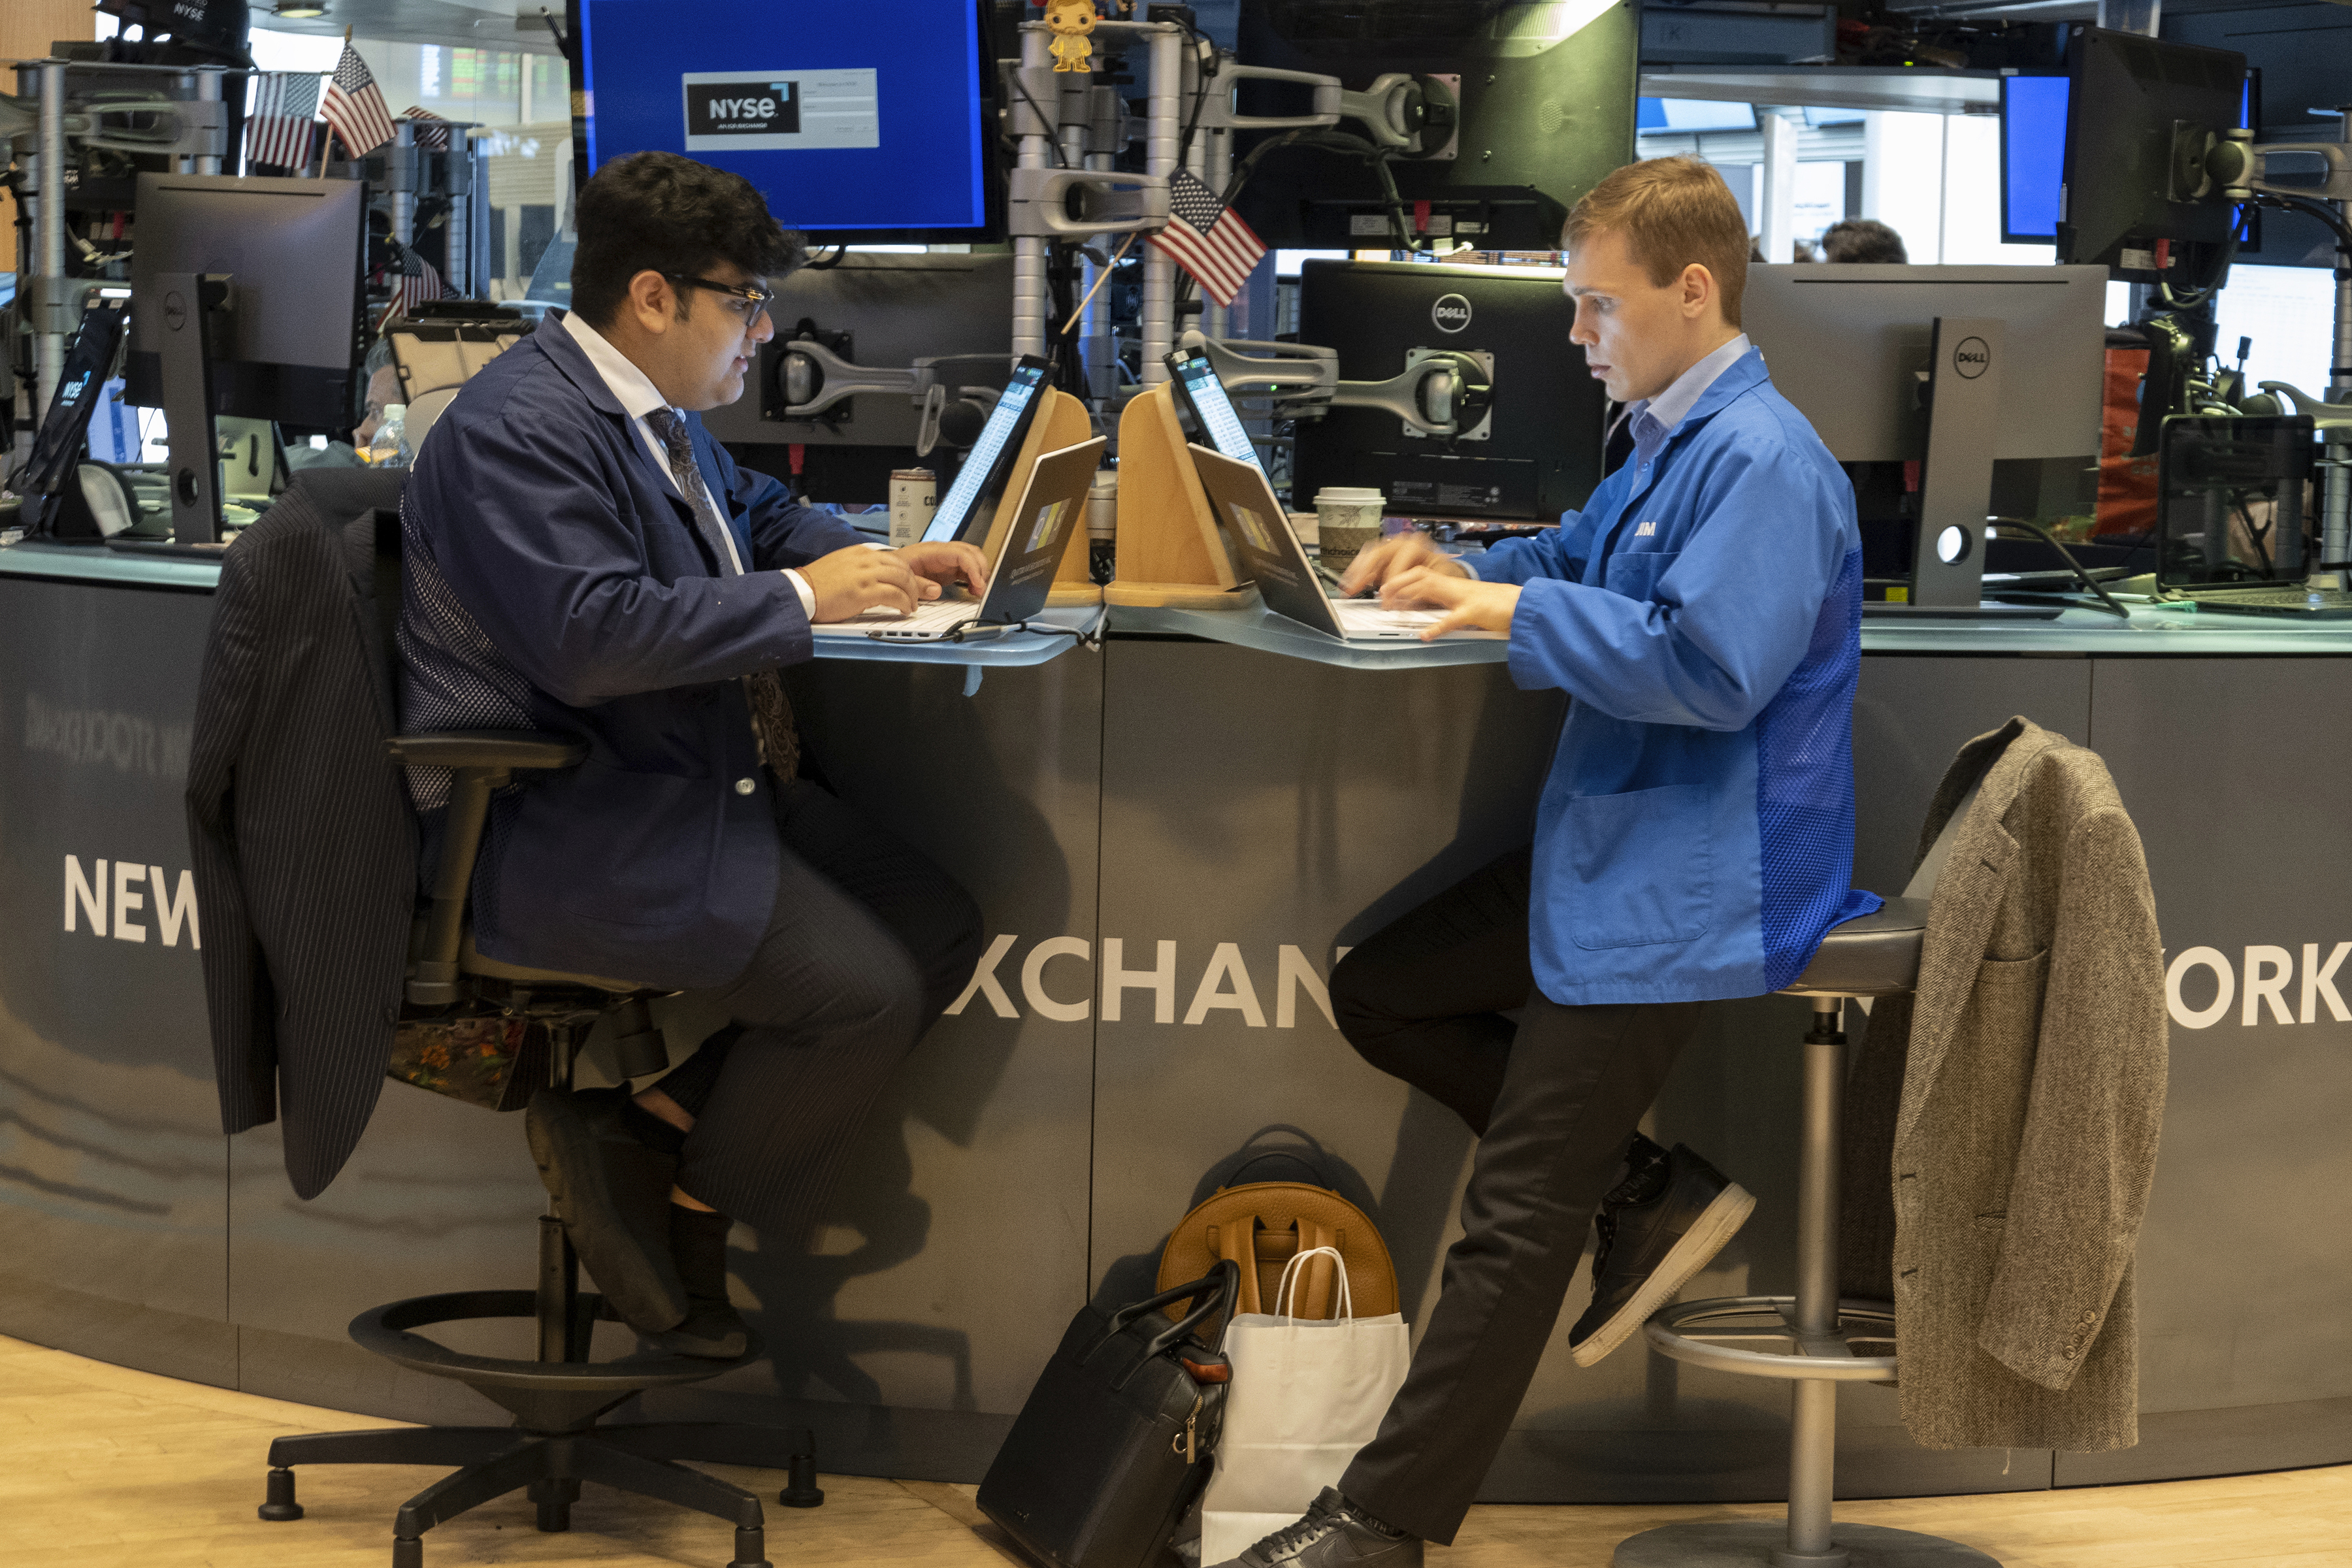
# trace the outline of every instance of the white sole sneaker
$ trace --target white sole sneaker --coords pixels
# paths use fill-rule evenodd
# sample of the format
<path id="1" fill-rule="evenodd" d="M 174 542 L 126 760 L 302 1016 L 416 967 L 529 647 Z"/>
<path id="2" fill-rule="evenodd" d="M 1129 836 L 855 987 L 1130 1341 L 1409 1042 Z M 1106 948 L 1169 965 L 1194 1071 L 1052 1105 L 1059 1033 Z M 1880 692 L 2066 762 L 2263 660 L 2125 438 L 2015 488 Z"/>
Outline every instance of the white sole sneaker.
<path id="1" fill-rule="evenodd" d="M 1757 1205 L 1754 1196 L 1734 1182 L 1724 1188 L 1664 1257 L 1634 1295 L 1596 1331 L 1570 1350 L 1572 1361 L 1580 1367 L 1591 1367 L 1624 1342 L 1654 1313 L 1676 1297 L 1689 1279 L 1705 1268 L 1739 1230 Z"/>

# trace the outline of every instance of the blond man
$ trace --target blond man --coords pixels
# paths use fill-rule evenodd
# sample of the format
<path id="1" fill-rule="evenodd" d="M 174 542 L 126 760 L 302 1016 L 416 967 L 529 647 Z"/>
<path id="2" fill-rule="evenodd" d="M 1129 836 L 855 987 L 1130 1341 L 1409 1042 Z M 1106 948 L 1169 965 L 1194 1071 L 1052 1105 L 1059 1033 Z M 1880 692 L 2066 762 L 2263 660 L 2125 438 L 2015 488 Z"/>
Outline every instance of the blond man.
<path id="1" fill-rule="evenodd" d="M 1335 970 L 1331 994 L 1343 1031 L 1362 1056 L 1459 1113 L 1480 1141 L 1439 1301 L 1379 1433 L 1302 1520 L 1250 1547 L 1234 1568 L 1418 1568 L 1423 1541 L 1451 1542 L 1506 1434 L 1549 1341 L 1598 1210 L 1594 1300 L 1567 1337 L 1578 1364 L 1596 1363 L 1712 1258 L 1745 1220 L 1754 1199 L 1686 1148 L 1661 1149 L 1635 1129 L 1709 1001 L 1769 994 L 1796 978 L 1829 927 L 1877 908 L 1874 896 L 1853 891 L 1852 709 L 1859 663 L 1861 551 L 1850 485 L 1802 416 L 1775 391 L 1738 321 L 1749 242 L 1737 203 L 1711 167 L 1677 157 L 1618 169 L 1575 206 L 1563 237 L 1575 342 L 1612 398 L 1628 404 L 1635 452 L 1556 531 L 1461 561 L 1412 536 L 1364 552 L 1343 585 L 1448 612 L 1439 626 L 1505 632 L 1513 679 L 1572 698 L 1530 848 L 1504 858 L 1358 945 Z"/>

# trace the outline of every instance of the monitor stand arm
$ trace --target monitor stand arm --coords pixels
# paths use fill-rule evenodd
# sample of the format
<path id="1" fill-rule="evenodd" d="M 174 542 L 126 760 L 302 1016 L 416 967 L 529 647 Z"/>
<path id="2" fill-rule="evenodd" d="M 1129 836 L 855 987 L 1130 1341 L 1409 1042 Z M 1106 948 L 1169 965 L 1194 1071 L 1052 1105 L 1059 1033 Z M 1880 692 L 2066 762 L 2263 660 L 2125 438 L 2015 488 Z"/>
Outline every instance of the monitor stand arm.
<path id="1" fill-rule="evenodd" d="M 1492 374 L 1476 355 L 1458 351 L 1432 351 L 1394 377 L 1376 383 L 1339 380 L 1337 350 L 1288 342 L 1208 339 L 1194 330 L 1182 334 L 1179 346 L 1205 352 L 1220 380 L 1229 390 L 1273 394 L 1278 418 L 1318 418 L 1334 407 L 1372 408 L 1389 413 L 1414 429 L 1432 437 L 1454 437 L 1480 424 L 1493 396 Z"/>
<path id="2" fill-rule="evenodd" d="M 1928 382 L 1928 434 L 1912 556 L 1912 604 L 1922 607 L 1976 610 L 1981 605 L 1987 513 L 1992 489 L 1992 464 L 2000 430 L 2004 323 L 2000 318 L 1937 318 Z"/>
<path id="3" fill-rule="evenodd" d="M 163 273 L 157 276 L 157 291 L 163 302 L 160 310 L 162 380 L 169 443 L 170 495 L 174 542 L 183 544 L 217 544 L 221 537 L 220 480 L 213 368 L 215 314 L 228 310 L 234 290 L 232 274 Z"/>

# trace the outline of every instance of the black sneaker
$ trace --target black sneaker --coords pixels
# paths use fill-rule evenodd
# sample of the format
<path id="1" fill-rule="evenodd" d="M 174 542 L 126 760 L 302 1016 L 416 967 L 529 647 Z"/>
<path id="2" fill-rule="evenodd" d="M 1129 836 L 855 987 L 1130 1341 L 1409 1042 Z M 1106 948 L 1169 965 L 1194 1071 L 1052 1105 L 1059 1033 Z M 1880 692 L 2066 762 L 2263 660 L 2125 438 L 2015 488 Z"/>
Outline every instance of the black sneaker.
<path id="1" fill-rule="evenodd" d="M 1220 1568 L 1423 1568 L 1423 1544 L 1420 1539 L 1373 1520 L 1335 1489 L 1325 1487 L 1302 1520 L 1265 1537 Z"/>
<path id="2" fill-rule="evenodd" d="M 1670 1152 L 1638 1133 L 1625 1156 L 1633 1168 L 1627 1178 L 1604 1196 L 1596 1223 L 1600 1240 L 1593 1268 L 1593 1300 L 1570 1333 L 1570 1354 L 1578 1366 L 1591 1366 L 1614 1350 L 1713 1258 L 1739 1229 L 1755 1206 L 1755 1198 L 1687 1148 L 1678 1144 Z"/>
<path id="3" fill-rule="evenodd" d="M 690 1303 L 672 1256 L 669 1210 L 677 1161 L 635 1137 L 624 1118 L 626 1089 L 564 1092 L 543 1087 L 534 1094 L 527 1110 L 527 1133 L 535 1164 L 583 1268 L 623 1320 L 644 1334 L 676 1329 L 688 1315 Z"/>

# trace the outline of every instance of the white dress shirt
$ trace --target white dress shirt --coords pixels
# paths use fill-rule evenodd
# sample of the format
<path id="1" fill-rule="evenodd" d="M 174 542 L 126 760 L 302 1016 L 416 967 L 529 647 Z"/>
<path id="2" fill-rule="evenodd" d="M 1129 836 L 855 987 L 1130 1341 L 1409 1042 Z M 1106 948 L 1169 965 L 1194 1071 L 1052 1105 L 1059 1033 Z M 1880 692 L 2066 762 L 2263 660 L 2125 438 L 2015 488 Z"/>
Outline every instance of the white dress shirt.
<path id="1" fill-rule="evenodd" d="M 641 369 L 625 356 L 575 310 L 564 316 L 564 324 L 632 422 L 661 471 L 677 489 L 667 446 L 646 418 L 650 413 L 671 405 Z M 783 574 L 794 586 L 805 616 L 814 623 L 816 603 L 813 589 L 800 573 L 785 568 Z M 732 528 L 722 526 L 720 532 L 730 560 L 739 574 L 748 570 L 738 550 Z M 723 520 L 728 516 L 708 489 L 707 479 L 698 476 L 704 500 L 714 515 Z"/>
<path id="2" fill-rule="evenodd" d="M 1628 411 L 1638 460 L 1645 468 L 1671 434 L 1714 381 L 1743 357 L 1751 346 L 1749 339 L 1742 332 L 1694 363 L 1655 397 L 1633 404 Z"/>

